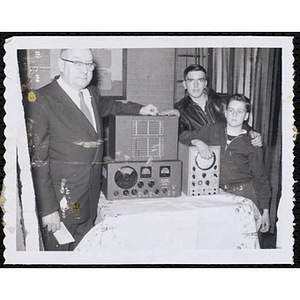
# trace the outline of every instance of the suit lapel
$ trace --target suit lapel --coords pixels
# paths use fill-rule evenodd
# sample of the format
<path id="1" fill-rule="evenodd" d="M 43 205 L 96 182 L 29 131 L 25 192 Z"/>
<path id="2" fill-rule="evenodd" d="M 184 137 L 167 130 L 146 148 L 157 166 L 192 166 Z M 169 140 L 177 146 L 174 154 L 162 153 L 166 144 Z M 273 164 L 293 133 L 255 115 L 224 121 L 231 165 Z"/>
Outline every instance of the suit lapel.
<path id="1" fill-rule="evenodd" d="M 103 144 L 104 142 L 102 136 L 102 126 L 100 114 L 98 106 L 97 100 L 94 94 L 90 88 L 88 88 L 89 92 L 91 96 L 92 105 L 94 112 L 96 125 L 98 136 L 98 141 Z M 102 148 L 103 147 L 98 147 L 94 157 L 94 161 L 95 161 L 99 160 L 97 159 Z"/>
<path id="2" fill-rule="evenodd" d="M 82 112 L 72 100 L 59 85 L 56 81 L 53 84 L 57 86 L 53 90 L 57 92 L 55 93 L 54 94 L 54 100 L 56 104 L 57 107 L 66 118 L 81 130 L 82 130 L 86 133 L 93 139 L 97 139 L 97 134 L 93 126 L 87 119 Z M 97 117 L 98 118 L 95 113 L 95 117 L 97 121 Z"/>
<path id="3" fill-rule="evenodd" d="M 101 119 L 98 106 L 97 100 L 94 94 L 90 88 L 87 88 L 90 94 L 91 98 L 92 105 L 95 118 L 96 126 L 97 131 L 99 136 L 100 137 L 102 129 L 101 126 Z"/>

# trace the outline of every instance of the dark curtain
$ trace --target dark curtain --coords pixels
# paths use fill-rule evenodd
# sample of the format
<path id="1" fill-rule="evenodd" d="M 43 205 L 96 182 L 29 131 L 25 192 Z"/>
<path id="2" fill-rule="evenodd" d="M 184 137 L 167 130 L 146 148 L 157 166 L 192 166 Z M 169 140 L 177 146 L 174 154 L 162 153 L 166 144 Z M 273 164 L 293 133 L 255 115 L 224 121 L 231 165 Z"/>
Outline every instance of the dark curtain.
<path id="1" fill-rule="evenodd" d="M 257 53 L 256 66 L 253 73 L 253 77 L 255 78 L 253 85 L 253 97 L 252 97 L 254 109 L 253 114 L 253 127 L 262 134 L 263 140 L 264 156 L 264 160 L 267 171 L 268 171 L 272 195 L 270 207 L 271 227 L 270 233 L 274 233 L 276 229 L 277 211 L 279 200 L 281 196 L 281 164 L 282 136 L 281 97 L 282 93 L 281 88 L 281 49 L 258 49 Z"/>

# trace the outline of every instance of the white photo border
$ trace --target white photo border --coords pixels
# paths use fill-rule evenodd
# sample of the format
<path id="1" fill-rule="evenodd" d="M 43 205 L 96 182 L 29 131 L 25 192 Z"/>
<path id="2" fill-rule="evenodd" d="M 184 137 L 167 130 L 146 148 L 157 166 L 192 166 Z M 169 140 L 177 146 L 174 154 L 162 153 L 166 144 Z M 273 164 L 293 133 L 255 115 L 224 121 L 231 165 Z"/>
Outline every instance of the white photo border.
<path id="1" fill-rule="evenodd" d="M 6 264 L 70 264 L 74 265 L 107 264 L 164 264 L 168 263 L 179 264 L 293 264 L 293 197 L 293 146 L 293 97 L 293 37 L 255 36 L 141 36 L 33 36 L 13 37 L 6 40 L 4 61 L 5 65 L 5 76 L 4 85 L 6 89 L 4 95 L 6 101 L 5 108 L 6 114 L 4 121 L 6 125 L 5 134 L 6 139 L 5 144 L 6 151 L 4 157 L 6 161 L 5 170 L 6 176 L 4 180 L 5 237 L 4 241 L 5 249 L 4 255 Z M 281 225 L 278 231 L 279 243 L 283 247 L 276 249 L 259 251 L 255 250 L 239 251 L 216 250 L 212 251 L 199 251 L 184 253 L 156 253 L 151 257 L 144 253 L 129 253 L 126 260 L 116 257 L 112 260 L 110 255 L 97 252 L 75 253 L 71 252 L 63 253 L 52 253 L 40 251 L 34 243 L 28 243 L 29 246 L 26 251 L 16 251 L 16 210 L 17 186 L 15 181 L 16 175 L 16 155 L 20 156 L 23 169 L 21 176 L 25 193 L 34 200 L 34 193 L 31 182 L 30 164 L 27 146 L 27 140 L 25 122 L 17 122 L 20 118 L 24 118 L 21 89 L 18 70 L 17 49 L 82 48 L 82 44 L 89 48 L 159 48 L 218 47 L 245 48 L 249 47 L 282 48 L 282 93 L 283 113 L 282 131 L 283 135 L 282 164 L 282 188 L 285 201 L 280 201 L 278 212 L 278 217 Z M 37 239 L 33 229 L 37 226 L 34 201 L 29 201 L 23 211 L 27 216 L 28 241 Z"/>

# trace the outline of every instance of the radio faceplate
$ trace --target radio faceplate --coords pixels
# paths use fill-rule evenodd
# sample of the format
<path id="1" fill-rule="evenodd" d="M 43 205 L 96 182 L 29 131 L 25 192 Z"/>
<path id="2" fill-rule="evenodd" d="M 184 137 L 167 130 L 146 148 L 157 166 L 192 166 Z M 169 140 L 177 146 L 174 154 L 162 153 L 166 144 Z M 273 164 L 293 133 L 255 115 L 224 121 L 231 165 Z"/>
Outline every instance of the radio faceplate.
<path id="1" fill-rule="evenodd" d="M 105 163 L 102 168 L 102 190 L 107 200 L 129 199 L 138 198 L 152 198 L 179 197 L 181 194 L 181 174 L 182 162 L 178 160 L 172 161 L 164 161 L 160 162 L 154 161 L 150 163 L 142 162 L 132 162 L 128 163 L 124 162 L 113 162 Z"/>
<path id="2" fill-rule="evenodd" d="M 198 148 L 195 146 L 187 146 L 179 142 L 178 152 L 179 159 L 183 162 L 182 171 L 182 192 L 188 196 L 197 196 L 204 195 L 217 194 L 219 190 L 220 162 L 220 146 L 210 146 L 213 152 L 213 156 L 211 159 L 207 160 L 201 158 L 198 152 Z"/>

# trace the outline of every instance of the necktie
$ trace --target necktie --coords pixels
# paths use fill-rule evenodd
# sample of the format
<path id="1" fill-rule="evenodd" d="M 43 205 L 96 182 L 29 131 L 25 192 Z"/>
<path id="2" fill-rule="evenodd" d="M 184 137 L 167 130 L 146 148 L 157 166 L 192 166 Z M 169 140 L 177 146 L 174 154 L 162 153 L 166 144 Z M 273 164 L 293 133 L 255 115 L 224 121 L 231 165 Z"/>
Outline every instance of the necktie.
<path id="1" fill-rule="evenodd" d="M 81 92 L 79 92 L 80 104 L 80 108 L 81 110 L 84 114 L 91 124 L 93 124 L 92 116 L 91 113 L 84 100 L 83 93 Z"/>

